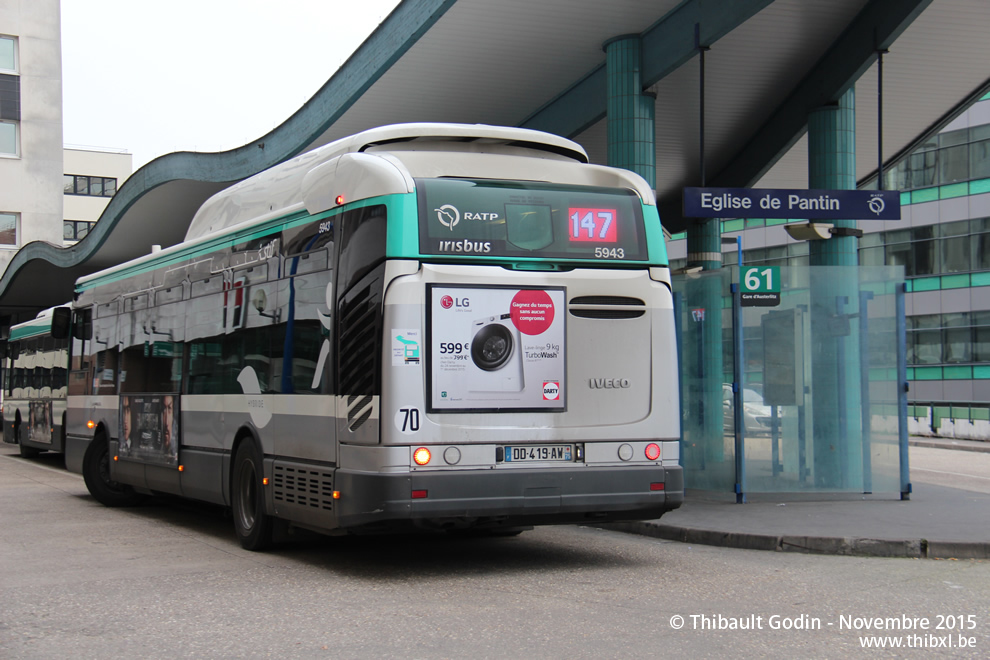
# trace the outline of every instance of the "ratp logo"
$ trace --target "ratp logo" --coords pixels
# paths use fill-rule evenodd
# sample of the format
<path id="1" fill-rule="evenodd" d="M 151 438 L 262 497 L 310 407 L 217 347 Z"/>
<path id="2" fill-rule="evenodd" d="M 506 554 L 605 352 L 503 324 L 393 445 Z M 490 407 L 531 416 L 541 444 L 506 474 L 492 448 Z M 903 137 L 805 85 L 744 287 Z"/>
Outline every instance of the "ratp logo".
<path id="1" fill-rule="evenodd" d="M 870 210 L 874 213 L 879 216 L 883 211 L 885 207 L 885 203 L 881 195 L 875 195 L 870 198 L 868 202 L 868 206 Z"/>
<path id="2" fill-rule="evenodd" d="M 446 204 L 435 210 L 440 224 L 452 231 L 455 226 L 460 222 L 460 214 L 457 208 L 452 205 Z"/>

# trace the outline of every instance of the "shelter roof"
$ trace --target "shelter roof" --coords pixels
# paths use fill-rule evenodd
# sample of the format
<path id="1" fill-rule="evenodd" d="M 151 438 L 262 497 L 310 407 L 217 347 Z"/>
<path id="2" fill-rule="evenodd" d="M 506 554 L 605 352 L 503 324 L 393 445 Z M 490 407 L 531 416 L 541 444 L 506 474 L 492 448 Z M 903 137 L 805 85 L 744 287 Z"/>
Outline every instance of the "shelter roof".
<path id="1" fill-rule="evenodd" d="M 698 45 L 706 46 L 705 181 L 710 186 L 806 187 L 807 167 L 803 141 L 808 113 L 856 87 L 858 180 L 868 179 L 878 166 L 877 50 L 888 50 L 883 67 L 883 160 L 890 161 L 948 121 L 967 102 L 990 88 L 985 62 L 990 62 L 990 7 L 983 0 L 565 0 L 404 0 L 306 104 L 274 130 L 236 149 L 220 153 L 177 152 L 160 157 L 135 172 L 121 188 L 87 238 L 66 249 L 35 242 L 21 249 L 0 280 L 0 314 L 30 313 L 68 300 L 76 278 L 148 253 L 154 244 L 168 246 L 181 242 L 197 209 L 212 194 L 309 149 L 379 125 L 419 121 L 477 123 L 535 128 L 571 138 L 584 147 L 593 163 L 606 163 L 606 84 L 604 42 L 629 33 L 643 38 L 643 90 L 656 94 L 657 193 L 664 227 L 675 233 L 686 225 L 680 214 L 680 189 L 701 183 Z"/>

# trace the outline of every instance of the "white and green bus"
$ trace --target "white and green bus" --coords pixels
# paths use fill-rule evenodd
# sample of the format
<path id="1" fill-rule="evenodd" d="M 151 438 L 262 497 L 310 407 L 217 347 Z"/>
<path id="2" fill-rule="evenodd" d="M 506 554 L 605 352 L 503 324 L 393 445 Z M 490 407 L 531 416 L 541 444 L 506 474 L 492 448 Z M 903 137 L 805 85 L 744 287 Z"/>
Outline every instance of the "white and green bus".
<path id="1" fill-rule="evenodd" d="M 44 451 L 63 453 L 65 437 L 66 395 L 70 318 L 70 308 L 65 306 L 44 310 L 34 319 L 11 327 L 6 347 L 4 362 L 4 423 L 3 438 L 5 442 L 19 445 L 20 456 L 33 457 Z"/>
<path id="2" fill-rule="evenodd" d="M 82 473 L 94 498 L 110 506 L 132 505 L 148 494 L 166 493 L 232 507 L 237 537 L 247 549 L 263 549 L 278 532 L 297 527 L 325 533 L 359 533 L 408 528 L 510 532 L 533 525 L 657 518 L 683 501 L 674 320 L 667 255 L 653 191 L 641 177 L 624 170 L 592 165 L 580 145 L 556 136 L 524 129 L 450 124 L 406 124 L 373 129 L 313 150 L 228 188 L 199 208 L 182 243 L 77 281 L 68 390 L 67 466 Z"/>

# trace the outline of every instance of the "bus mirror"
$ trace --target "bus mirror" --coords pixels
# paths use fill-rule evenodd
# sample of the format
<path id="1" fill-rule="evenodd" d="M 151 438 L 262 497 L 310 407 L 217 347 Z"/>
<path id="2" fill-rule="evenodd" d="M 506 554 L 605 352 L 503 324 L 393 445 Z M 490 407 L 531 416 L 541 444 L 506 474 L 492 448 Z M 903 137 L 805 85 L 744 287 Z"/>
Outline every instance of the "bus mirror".
<path id="1" fill-rule="evenodd" d="M 52 311 L 51 332 L 51 336 L 56 339 L 68 339 L 71 327 L 71 310 L 67 307 L 57 307 Z"/>

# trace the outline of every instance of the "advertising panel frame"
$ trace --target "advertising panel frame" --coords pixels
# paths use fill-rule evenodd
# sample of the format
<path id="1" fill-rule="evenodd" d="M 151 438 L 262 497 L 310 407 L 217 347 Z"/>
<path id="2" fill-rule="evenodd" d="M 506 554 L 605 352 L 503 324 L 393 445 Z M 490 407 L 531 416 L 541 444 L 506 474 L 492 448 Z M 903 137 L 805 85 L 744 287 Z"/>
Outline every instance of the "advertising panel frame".
<path id="1" fill-rule="evenodd" d="M 566 334 L 566 286 L 472 285 L 433 283 L 427 285 L 426 323 L 424 361 L 426 368 L 426 407 L 429 414 L 484 413 L 559 413 L 567 411 Z M 557 349 L 542 351 L 534 357 L 525 358 L 523 352 L 526 347 L 519 341 L 517 352 L 508 360 L 516 360 L 517 364 L 508 366 L 519 374 L 519 390 L 512 389 L 518 385 L 509 384 L 506 390 L 489 390 L 477 391 L 482 393 L 491 392 L 488 405 L 459 404 L 455 401 L 437 406 L 436 386 L 452 382 L 464 381 L 468 376 L 457 377 L 450 374 L 442 375 L 443 369 L 439 366 L 442 353 L 436 348 L 443 338 L 439 336 L 433 314 L 444 297 L 452 298 L 451 305 L 461 304 L 449 292 L 465 293 L 459 301 L 467 300 L 472 294 L 501 294 L 515 299 L 521 292 L 543 292 L 553 304 L 553 318 L 546 323 L 546 330 L 538 334 L 548 334 L 547 341 Z M 493 315 L 480 313 L 471 303 L 464 320 L 481 328 L 480 318 L 488 317 L 496 324 L 515 326 L 514 337 L 537 336 L 519 331 L 517 324 L 533 321 L 510 319 L 511 312 Z M 457 342 L 458 353 L 468 369 L 475 365 L 472 356 L 474 340 L 473 335 L 467 343 Z M 524 399 L 537 402 L 525 405 Z M 543 399 L 536 400 L 537 392 Z M 502 368 L 501 364 L 490 371 Z M 519 396 L 510 396 L 517 391 Z M 540 406 L 540 401 L 548 402 Z"/>

